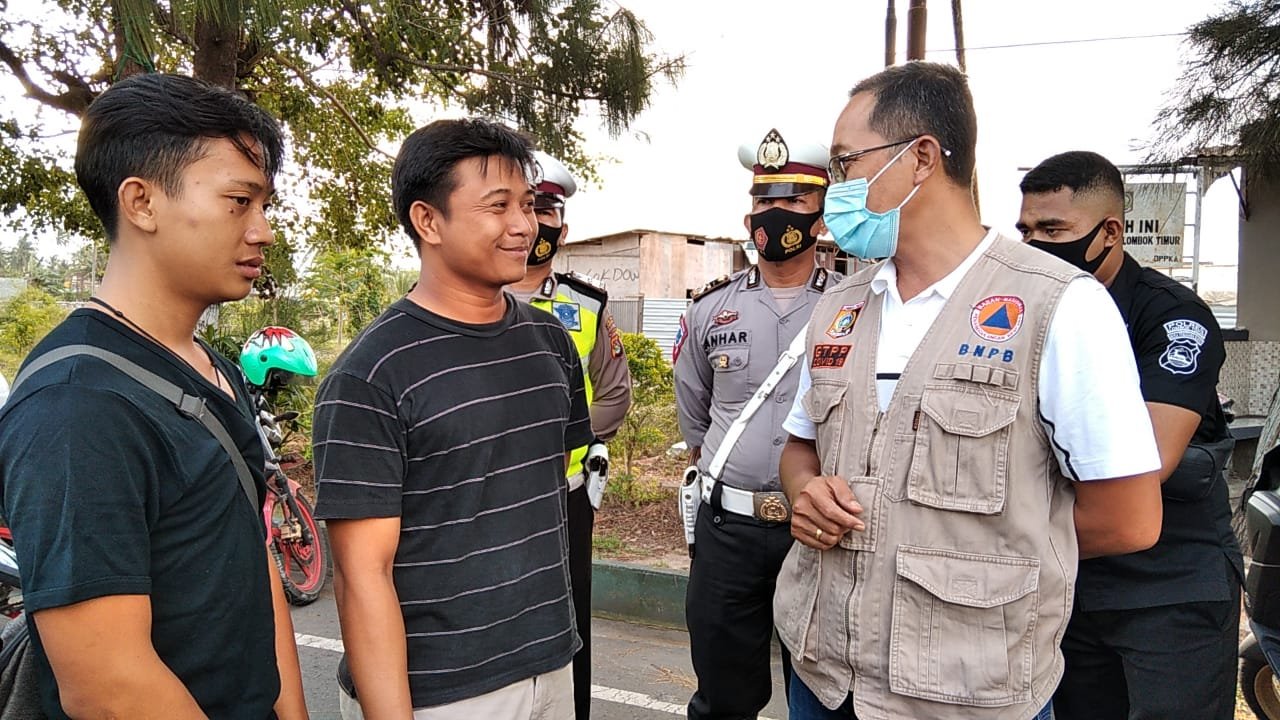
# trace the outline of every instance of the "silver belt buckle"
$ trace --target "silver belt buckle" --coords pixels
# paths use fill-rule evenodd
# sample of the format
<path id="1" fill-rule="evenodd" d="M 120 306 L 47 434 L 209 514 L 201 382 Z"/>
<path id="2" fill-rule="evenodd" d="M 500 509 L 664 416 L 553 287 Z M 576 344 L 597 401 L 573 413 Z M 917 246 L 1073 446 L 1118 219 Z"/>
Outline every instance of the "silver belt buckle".
<path id="1" fill-rule="evenodd" d="M 755 518 L 770 522 L 784 522 L 790 520 L 791 512 L 788 500 L 783 492 L 756 492 L 752 495 Z"/>

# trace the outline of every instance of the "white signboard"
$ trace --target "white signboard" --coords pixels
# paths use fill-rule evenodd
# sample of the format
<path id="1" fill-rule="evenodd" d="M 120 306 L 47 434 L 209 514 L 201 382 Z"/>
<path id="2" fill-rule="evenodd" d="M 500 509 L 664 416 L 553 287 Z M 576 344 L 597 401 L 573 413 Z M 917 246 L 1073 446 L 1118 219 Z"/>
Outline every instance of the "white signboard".
<path id="1" fill-rule="evenodd" d="M 1183 240 L 1185 224 L 1186 187 L 1184 182 L 1162 183 L 1126 183 L 1124 204 L 1125 218 L 1125 250 L 1142 265 L 1160 268 L 1176 267 L 1183 265 Z"/>

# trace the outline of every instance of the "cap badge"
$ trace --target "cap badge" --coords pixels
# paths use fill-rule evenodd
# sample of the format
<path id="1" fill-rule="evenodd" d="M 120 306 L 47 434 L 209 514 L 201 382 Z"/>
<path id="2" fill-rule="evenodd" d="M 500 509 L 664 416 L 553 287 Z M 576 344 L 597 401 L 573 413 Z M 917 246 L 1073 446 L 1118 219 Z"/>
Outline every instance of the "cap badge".
<path id="1" fill-rule="evenodd" d="M 757 162 L 767 170 L 775 171 L 780 169 L 789 162 L 789 151 L 785 142 L 782 137 L 776 129 L 771 129 L 759 146 L 757 152 Z"/>

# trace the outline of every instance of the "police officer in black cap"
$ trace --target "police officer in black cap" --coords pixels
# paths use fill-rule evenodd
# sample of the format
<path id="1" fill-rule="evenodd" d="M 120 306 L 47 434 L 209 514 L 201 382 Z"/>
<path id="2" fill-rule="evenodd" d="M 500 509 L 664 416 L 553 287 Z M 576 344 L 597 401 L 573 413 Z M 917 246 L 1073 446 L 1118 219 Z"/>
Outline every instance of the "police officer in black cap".
<path id="1" fill-rule="evenodd" d="M 686 537 L 695 540 L 686 604 L 692 661 L 699 685 L 687 707 L 690 720 L 755 718 L 771 697 L 770 643 L 774 633 L 772 599 L 778 570 L 792 543 L 789 508 L 777 472 L 786 433 L 780 428 L 794 397 L 800 371 L 792 366 L 747 423 L 738 439 L 725 436 L 808 321 L 813 307 L 827 285 L 839 279 L 815 264 L 817 237 L 826 231 L 821 214 L 828 180 L 828 148 L 771 130 L 763 139 L 740 147 L 739 162 L 752 171 L 751 212 L 743 219 L 760 262 L 731 277 L 722 277 L 699 290 L 682 319 L 673 354 L 679 424 L 692 456 L 686 495 Z M 784 679 L 789 676 L 789 655 L 784 651 Z"/>
<path id="2" fill-rule="evenodd" d="M 608 451 L 604 443 L 617 433 L 631 404 L 631 379 L 620 332 L 607 306 L 607 291 L 590 279 L 576 273 L 552 272 L 552 260 L 566 240 L 565 201 L 577 192 L 577 184 L 569 170 L 556 158 L 538 150 L 534 152 L 541 173 L 535 186 L 534 208 L 537 230 L 527 261 L 527 277 L 506 289 L 516 298 L 553 315 L 563 324 L 580 355 L 595 442 L 571 451 L 567 468 L 568 495 L 567 514 L 569 564 L 577 629 L 583 645 L 573 658 L 573 670 L 576 720 L 587 720 L 590 716 L 591 684 L 591 564 L 594 512 L 599 509 L 604 489 L 600 460 L 607 469 Z"/>
<path id="3" fill-rule="evenodd" d="M 1188 288 L 1153 269 L 1143 267 L 1123 249 L 1125 190 L 1119 170 L 1099 154 L 1076 151 L 1050 157 L 1026 175 L 1021 184 L 1023 200 L 1018 227 L 1028 242 L 1090 273 L 1106 285 L 1126 322 L 1162 462 L 1163 528 L 1158 544 L 1143 552 L 1081 561 L 1077 580 L 1075 608 L 1062 643 L 1066 670 L 1053 702 L 1056 720 L 1228 720 L 1234 716 L 1242 557 L 1230 525 L 1231 509 L 1223 470 L 1233 443 L 1215 390 L 1225 355 L 1221 332 L 1207 305 Z M 1121 352 L 1126 349 L 1099 347 L 1097 353 Z"/>

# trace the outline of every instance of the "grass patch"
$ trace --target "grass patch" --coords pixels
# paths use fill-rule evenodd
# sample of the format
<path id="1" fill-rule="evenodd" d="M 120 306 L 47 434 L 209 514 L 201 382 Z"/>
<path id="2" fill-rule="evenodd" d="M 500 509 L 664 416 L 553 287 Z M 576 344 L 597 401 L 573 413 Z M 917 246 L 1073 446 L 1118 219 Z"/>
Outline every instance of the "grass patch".
<path id="1" fill-rule="evenodd" d="M 625 546 L 623 540 L 615 534 L 596 534 L 592 539 L 592 545 L 594 553 L 607 554 L 617 554 L 623 550 Z"/>

